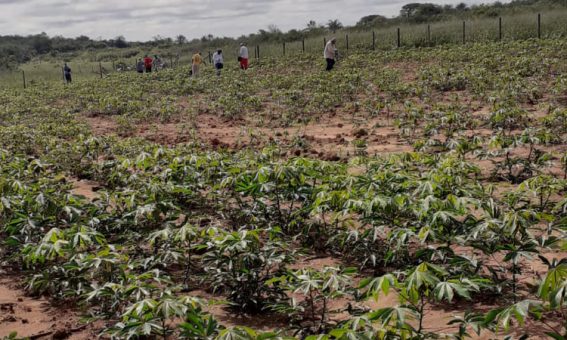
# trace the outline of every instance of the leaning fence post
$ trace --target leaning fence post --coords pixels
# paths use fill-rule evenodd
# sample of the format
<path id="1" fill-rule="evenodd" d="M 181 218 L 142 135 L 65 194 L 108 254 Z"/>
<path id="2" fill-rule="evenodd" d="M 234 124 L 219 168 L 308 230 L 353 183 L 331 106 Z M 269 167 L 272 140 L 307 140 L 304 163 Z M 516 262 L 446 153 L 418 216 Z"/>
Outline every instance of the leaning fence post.
<path id="1" fill-rule="evenodd" d="M 372 34 L 372 48 L 374 51 L 376 47 L 375 42 L 376 42 L 375 35 L 375 31 L 373 31 Z"/>
<path id="2" fill-rule="evenodd" d="M 464 21 L 463 20 L 462 36 L 463 45 L 464 44 L 466 44 L 466 22 Z"/>
<path id="3" fill-rule="evenodd" d="M 26 89 L 26 81 L 25 72 L 26 71 L 22 70 L 23 86 L 24 89 Z"/>
<path id="4" fill-rule="evenodd" d="M 399 26 L 397 29 L 397 47 L 400 48 L 401 46 L 401 34 Z"/>
<path id="5" fill-rule="evenodd" d="M 537 33 L 538 35 L 538 39 L 542 38 L 541 37 L 541 13 L 538 13 L 538 20 L 537 27 L 538 31 Z"/>

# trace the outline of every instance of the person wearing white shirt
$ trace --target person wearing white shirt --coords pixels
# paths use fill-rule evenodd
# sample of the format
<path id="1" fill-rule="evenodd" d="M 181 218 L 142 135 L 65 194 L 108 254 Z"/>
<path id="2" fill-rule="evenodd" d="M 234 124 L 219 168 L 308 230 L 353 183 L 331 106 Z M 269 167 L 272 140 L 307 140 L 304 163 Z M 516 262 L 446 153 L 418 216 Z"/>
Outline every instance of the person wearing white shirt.
<path id="1" fill-rule="evenodd" d="M 329 41 L 328 41 L 325 47 L 324 52 L 324 57 L 326 60 L 327 65 L 326 70 L 330 72 L 333 68 L 335 63 L 336 55 L 336 38 L 333 38 Z"/>
<path id="2" fill-rule="evenodd" d="M 246 70 L 248 69 L 249 53 L 246 43 L 241 43 L 240 46 L 241 46 L 239 52 L 239 60 L 241 69 Z"/>
<path id="3" fill-rule="evenodd" d="M 223 57 L 221 48 L 212 55 L 213 64 L 216 70 L 217 76 L 220 76 L 221 74 L 221 70 L 223 69 L 224 65 Z"/>

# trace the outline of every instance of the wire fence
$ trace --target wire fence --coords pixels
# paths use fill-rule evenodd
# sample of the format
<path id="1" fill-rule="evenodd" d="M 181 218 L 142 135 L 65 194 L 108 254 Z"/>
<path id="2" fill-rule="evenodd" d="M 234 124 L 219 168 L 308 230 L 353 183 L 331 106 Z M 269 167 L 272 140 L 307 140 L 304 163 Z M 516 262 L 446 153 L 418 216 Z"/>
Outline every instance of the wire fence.
<path id="1" fill-rule="evenodd" d="M 326 37 L 312 37 L 300 40 L 249 46 L 251 58 L 256 59 L 280 57 L 308 54 L 321 54 L 327 39 L 332 36 L 337 38 L 337 47 L 342 54 L 364 51 L 375 51 L 409 47 L 431 47 L 446 44 L 462 44 L 495 41 L 523 40 L 534 38 L 558 38 L 567 37 L 567 10 L 558 10 L 549 12 L 517 14 L 509 17 L 481 18 L 469 20 L 456 20 L 441 22 L 388 27 L 377 30 L 344 30 Z M 54 61 L 29 63 L 21 66 L 19 70 L 0 73 L 0 87 L 29 87 L 41 82 L 64 80 L 63 63 Z M 99 62 L 77 60 L 67 63 L 73 71 L 74 80 L 101 78 L 113 72 L 127 72 L 136 70 L 136 63 L 139 57 L 131 57 Z M 187 51 L 175 54 L 171 53 L 161 56 L 165 68 L 172 68 L 190 64 L 191 54 Z M 222 46 L 226 63 L 235 63 L 238 55 L 238 45 Z M 208 50 L 203 53 L 204 59 L 210 63 L 213 51 Z"/>

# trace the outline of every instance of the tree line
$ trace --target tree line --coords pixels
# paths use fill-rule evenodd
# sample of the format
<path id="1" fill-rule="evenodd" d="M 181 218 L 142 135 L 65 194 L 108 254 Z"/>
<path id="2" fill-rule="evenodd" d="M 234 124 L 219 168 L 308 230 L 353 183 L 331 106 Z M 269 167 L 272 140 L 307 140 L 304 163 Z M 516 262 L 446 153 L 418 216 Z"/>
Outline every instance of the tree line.
<path id="1" fill-rule="evenodd" d="M 355 30 L 362 30 L 392 26 L 407 23 L 417 23 L 441 21 L 457 17 L 461 18 L 482 17 L 496 17 L 504 14 L 537 9 L 545 9 L 561 7 L 567 7 L 567 0 L 514 0 L 508 3 L 497 2 L 470 6 L 464 3 L 456 5 L 442 5 L 430 3 L 412 3 L 404 5 L 397 16 L 389 18 L 379 14 L 375 14 L 362 17 L 354 26 L 346 27 L 337 19 L 332 19 L 325 23 L 317 23 L 311 19 L 303 29 L 294 29 L 284 32 L 274 25 L 269 26 L 254 33 L 236 38 L 224 37 L 216 37 L 211 34 L 190 40 L 183 35 L 179 35 L 174 38 L 169 37 L 155 36 L 151 41 L 141 42 L 129 42 L 122 35 L 112 39 L 102 39 L 96 40 L 83 35 L 73 38 L 58 36 L 49 37 L 46 33 L 24 36 L 14 35 L 0 36 L 0 68 L 14 68 L 35 58 L 48 57 L 66 58 L 70 59 L 84 51 L 99 51 L 110 48 L 123 49 L 132 48 L 128 51 L 124 50 L 121 55 L 126 58 L 138 55 L 141 49 L 150 49 L 154 47 L 165 48 L 175 46 L 191 46 L 197 48 L 207 48 L 231 45 L 243 40 L 253 44 L 290 42 L 335 32 L 342 29 Z"/>

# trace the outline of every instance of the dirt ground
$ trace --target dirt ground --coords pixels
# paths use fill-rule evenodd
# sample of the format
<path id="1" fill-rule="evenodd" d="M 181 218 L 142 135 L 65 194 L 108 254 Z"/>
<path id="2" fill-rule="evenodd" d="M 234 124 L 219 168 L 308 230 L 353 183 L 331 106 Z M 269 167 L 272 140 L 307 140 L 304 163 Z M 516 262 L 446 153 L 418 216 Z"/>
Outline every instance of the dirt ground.
<path id="1" fill-rule="evenodd" d="M 293 152 L 296 156 L 303 155 L 329 160 L 335 160 L 348 158 L 354 154 L 353 140 L 363 138 L 367 140 L 368 145 L 367 152 L 371 155 L 386 153 L 408 152 L 414 150 L 404 141 L 399 139 L 397 129 L 392 126 L 392 122 L 377 118 L 356 125 L 351 121 L 336 116 L 323 118 L 316 122 L 285 128 L 268 128 L 255 126 L 252 122 L 244 122 L 225 121 L 215 115 L 203 114 L 198 117 L 195 122 L 182 122 L 170 123 L 146 122 L 136 125 L 130 135 L 144 138 L 150 141 L 166 145 L 173 145 L 181 143 L 198 142 L 214 148 L 218 147 L 236 150 L 252 147 L 256 148 L 264 146 L 274 141 L 293 146 Z M 113 116 L 93 116 L 85 115 L 79 118 L 90 126 L 95 135 L 103 136 L 120 135 L 121 131 Z"/>
<path id="2" fill-rule="evenodd" d="M 0 279 L 0 338 L 7 336 L 13 332 L 17 332 L 18 338 L 43 339 L 59 339 L 82 340 L 92 339 L 96 338 L 99 325 L 80 323 L 80 313 L 72 308 L 65 306 L 55 306 L 50 302 L 43 298 L 33 298 L 26 295 L 19 285 L 20 278 L 3 275 Z"/>

